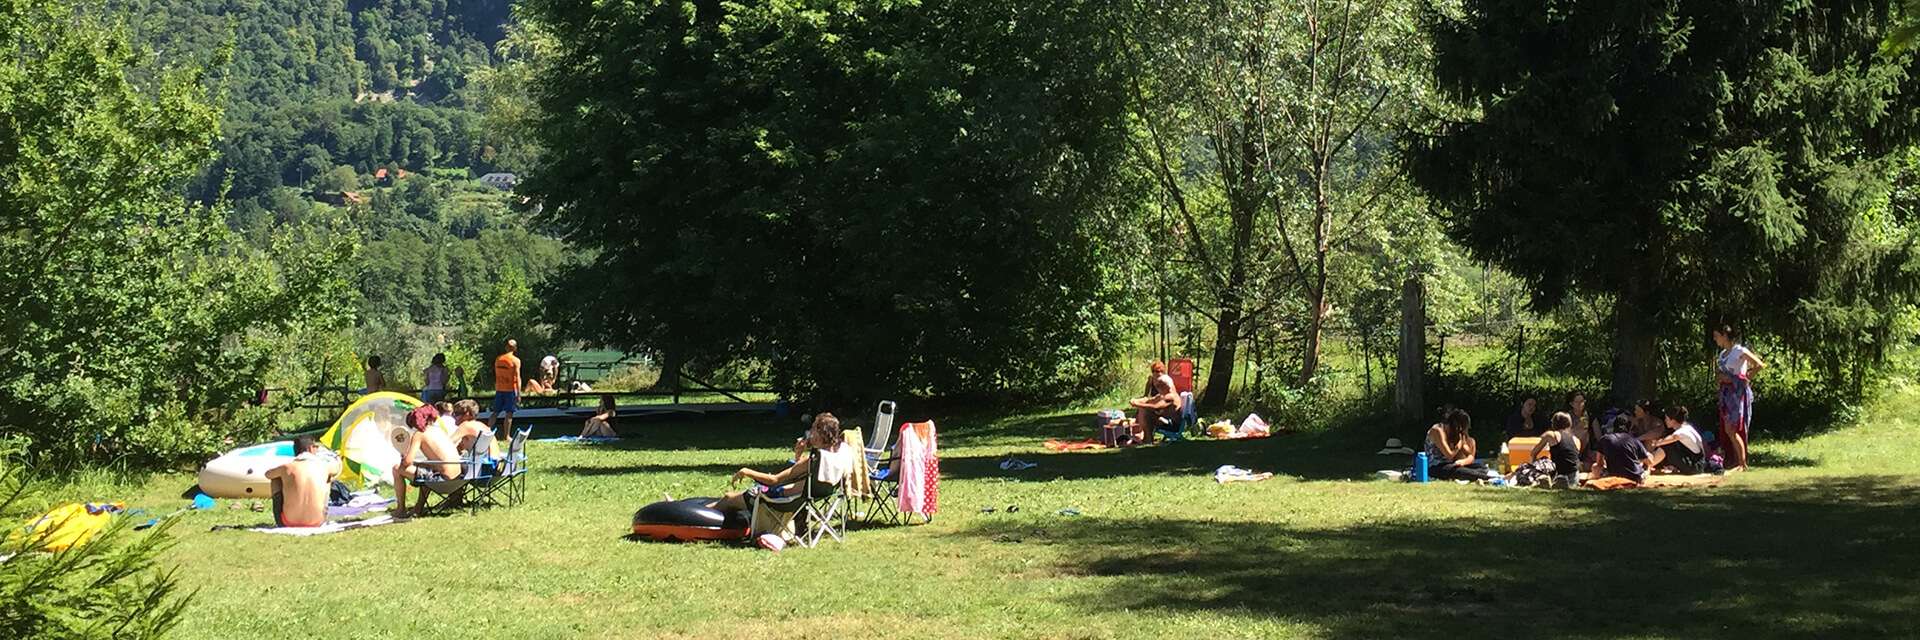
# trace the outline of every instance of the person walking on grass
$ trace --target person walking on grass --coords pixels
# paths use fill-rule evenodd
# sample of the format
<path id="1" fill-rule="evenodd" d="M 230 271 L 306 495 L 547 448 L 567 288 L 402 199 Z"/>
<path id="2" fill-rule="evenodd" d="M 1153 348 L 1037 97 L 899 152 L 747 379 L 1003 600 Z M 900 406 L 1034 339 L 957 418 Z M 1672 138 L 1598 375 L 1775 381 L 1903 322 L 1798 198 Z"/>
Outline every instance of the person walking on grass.
<path id="1" fill-rule="evenodd" d="M 496 434 L 510 432 L 514 415 L 517 411 L 517 404 L 520 386 L 521 361 L 515 354 L 517 350 L 517 340 L 509 339 L 506 343 L 506 351 L 494 360 L 495 392 L 490 407 L 491 411 L 488 424 Z M 504 424 L 499 422 L 503 413 L 505 417 Z"/>
<path id="2" fill-rule="evenodd" d="M 1746 471 L 1749 430 L 1754 394 L 1749 382 L 1749 375 L 1767 366 L 1761 358 L 1745 346 L 1736 342 L 1732 329 L 1724 324 L 1713 330 L 1713 339 L 1721 349 L 1715 362 L 1719 383 L 1720 440 L 1729 455 L 1726 463 L 1729 472 Z"/>

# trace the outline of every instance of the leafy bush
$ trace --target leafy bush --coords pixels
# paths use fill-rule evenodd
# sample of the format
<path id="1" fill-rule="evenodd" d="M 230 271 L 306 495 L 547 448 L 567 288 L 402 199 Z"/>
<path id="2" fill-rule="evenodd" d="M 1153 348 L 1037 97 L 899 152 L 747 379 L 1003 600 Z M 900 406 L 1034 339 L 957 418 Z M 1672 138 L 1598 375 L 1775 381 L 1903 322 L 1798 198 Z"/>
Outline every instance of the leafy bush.
<path id="1" fill-rule="evenodd" d="M 43 640 L 90 639 L 146 639 L 163 637 L 178 621 L 191 595 L 180 593 L 173 571 L 159 568 L 156 556 L 170 545 L 166 532 L 174 520 L 164 522 L 146 533 L 133 531 L 133 517 L 121 516 L 88 543 L 57 552 L 44 550 L 45 538 L 25 534 L 0 543 L 0 637 Z M 19 531 L 26 518 L 34 517 L 35 510 L 23 510 L 36 490 L 28 470 L 0 459 L 0 522 L 8 523 L 7 531 Z"/>
<path id="2" fill-rule="evenodd" d="M 330 239 L 276 235 L 269 250 L 252 248 L 226 227 L 226 211 L 185 203 L 179 187 L 211 154 L 220 114 L 208 104 L 205 75 L 194 68 L 144 69 L 151 56 L 127 44 L 124 31 L 110 28 L 94 13 L 49 0 L 27 0 L 0 5 L 0 97 L 0 119 L 8 128 L 0 147 L 0 219 L 6 220 L 0 250 L 13 267 L 0 271 L 0 366 L 10 374 L 0 384 L 0 431 L 30 437 L 34 454 L 61 466 L 116 455 L 138 457 L 141 467 L 198 455 L 221 433 L 244 428 L 243 408 L 262 385 L 272 349 L 258 336 L 282 336 L 297 324 L 337 317 L 342 284 L 333 268 L 351 255 L 352 245 Z M 135 70 L 150 81 L 135 85 Z"/>

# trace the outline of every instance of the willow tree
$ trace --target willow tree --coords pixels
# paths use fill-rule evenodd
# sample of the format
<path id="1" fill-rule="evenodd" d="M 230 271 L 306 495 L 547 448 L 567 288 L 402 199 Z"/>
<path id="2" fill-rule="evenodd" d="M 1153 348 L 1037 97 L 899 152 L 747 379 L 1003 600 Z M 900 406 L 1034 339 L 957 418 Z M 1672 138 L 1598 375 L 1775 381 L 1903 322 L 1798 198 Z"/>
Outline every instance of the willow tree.
<path id="1" fill-rule="evenodd" d="M 1436 14 L 1431 23 L 1437 85 L 1468 116 L 1455 119 L 1410 149 L 1412 175 L 1444 208 L 1449 233 L 1476 255 L 1526 280 L 1536 306 L 1551 306 L 1571 294 L 1597 294 L 1613 301 L 1615 397 L 1652 396 L 1661 337 L 1703 343 L 1703 325 L 1730 321 L 1805 352 L 1830 372 L 1856 372 L 1889 344 L 1889 328 L 1917 291 L 1911 213 L 1886 204 L 1891 162 L 1920 132 L 1920 89 L 1913 54 L 1882 54 L 1891 3 L 1817 0 L 1698 3 L 1634 0 L 1466 0 L 1457 10 Z"/>
<path id="2" fill-rule="evenodd" d="M 1142 0 L 1129 43 L 1129 61 L 1134 67 L 1138 152 L 1158 181 L 1164 216 L 1161 248 L 1178 279 L 1176 298 L 1215 321 L 1215 342 L 1201 406 L 1211 411 L 1223 405 L 1243 340 L 1263 331 L 1284 352 L 1297 356 L 1292 385 L 1304 386 L 1321 371 L 1321 344 L 1342 293 L 1355 289 L 1367 255 L 1393 254 L 1392 219 L 1408 212 L 1412 198 L 1392 154 L 1393 138 L 1416 113 L 1422 55 L 1413 4 L 1400 0 L 1226 0 L 1200 3 L 1160 0 Z"/>

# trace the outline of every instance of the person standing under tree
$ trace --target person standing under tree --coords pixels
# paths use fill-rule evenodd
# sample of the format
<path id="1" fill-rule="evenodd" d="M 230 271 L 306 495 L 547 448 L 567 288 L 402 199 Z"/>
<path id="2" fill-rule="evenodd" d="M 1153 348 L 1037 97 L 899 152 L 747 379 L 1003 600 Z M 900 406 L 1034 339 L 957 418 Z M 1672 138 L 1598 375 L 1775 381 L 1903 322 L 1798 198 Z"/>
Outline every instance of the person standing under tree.
<path id="1" fill-rule="evenodd" d="M 495 433 L 507 433 L 511 431 L 513 418 L 517 410 L 517 403 L 520 386 L 521 361 L 515 354 L 517 350 L 517 340 L 509 339 L 506 343 L 506 351 L 494 361 L 495 391 L 490 409 L 489 427 L 494 429 Z M 498 422 L 503 413 L 505 417 L 504 426 Z"/>
<path id="2" fill-rule="evenodd" d="M 445 365 L 445 353 L 437 353 L 432 357 L 430 365 L 423 370 L 423 385 L 421 399 L 429 404 L 445 401 L 447 394 L 447 384 L 450 373 Z"/>
<path id="3" fill-rule="evenodd" d="M 1745 471 L 1747 467 L 1747 455 L 1752 404 L 1754 394 L 1749 382 L 1749 374 L 1767 366 L 1759 357 L 1746 347 L 1735 342 L 1732 329 L 1725 324 L 1713 330 L 1712 337 L 1721 350 L 1716 358 L 1715 365 L 1719 381 L 1720 440 L 1728 455 L 1726 465 L 1729 471 Z"/>
<path id="4" fill-rule="evenodd" d="M 369 395 L 380 392 L 384 390 L 384 376 L 380 369 L 382 365 L 382 360 L 380 356 L 374 355 L 367 359 L 367 369 L 364 374 L 365 389 L 363 393 Z"/>

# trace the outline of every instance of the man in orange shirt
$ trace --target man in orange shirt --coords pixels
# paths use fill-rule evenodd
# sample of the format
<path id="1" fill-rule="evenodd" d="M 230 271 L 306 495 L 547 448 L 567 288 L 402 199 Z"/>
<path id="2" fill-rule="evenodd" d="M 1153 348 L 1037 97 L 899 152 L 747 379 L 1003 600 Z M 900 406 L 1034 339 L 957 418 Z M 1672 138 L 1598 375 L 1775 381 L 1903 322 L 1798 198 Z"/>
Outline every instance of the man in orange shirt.
<path id="1" fill-rule="evenodd" d="M 517 410 L 517 403 L 520 385 L 521 360 L 514 354 L 517 350 L 517 340 L 509 339 L 504 353 L 494 361 L 495 391 L 492 401 L 488 425 L 496 433 L 506 433 L 510 432 L 514 414 Z M 496 424 L 503 412 L 506 416 L 504 428 Z"/>

